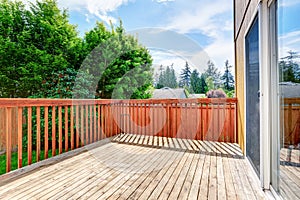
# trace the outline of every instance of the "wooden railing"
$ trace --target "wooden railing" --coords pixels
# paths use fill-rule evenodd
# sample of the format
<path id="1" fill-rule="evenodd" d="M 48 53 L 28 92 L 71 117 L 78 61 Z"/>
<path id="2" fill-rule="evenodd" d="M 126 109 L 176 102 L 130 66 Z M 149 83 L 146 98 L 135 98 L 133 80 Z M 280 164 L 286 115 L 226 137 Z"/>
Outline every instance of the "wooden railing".
<path id="1" fill-rule="evenodd" d="M 284 145 L 288 146 L 289 145 L 298 145 L 300 142 L 300 98 L 285 98 L 283 99 L 282 108 L 283 112 L 281 112 L 281 120 L 282 118 L 281 123 L 282 121 L 281 127 L 283 127 L 281 134 L 281 138 L 284 142 Z"/>
<path id="2" fill-rule="evenodd" d="M 83 146 L 122 133 L 129 133 L 158 136 L 229 142 L 237 142 L 237 99 L 233 98 L 226 99 L 160 99 L 138 100 L 105 100 L 39 99 L 0 99 L 0 133 L 0 138 L 5 141 L 6 163 L 6 172 L 11 171 L 11 161 L 12 153 L 16 148 L 18 161 L 17 168 L 21 168 L 24 165 L 30 165 L 33 161 L 33 151 L 35 155 L 34 162 Z M 26 159 L 22 154 L 27 154 Z M 23 160 L 28 160 L 25 164 Z"/>

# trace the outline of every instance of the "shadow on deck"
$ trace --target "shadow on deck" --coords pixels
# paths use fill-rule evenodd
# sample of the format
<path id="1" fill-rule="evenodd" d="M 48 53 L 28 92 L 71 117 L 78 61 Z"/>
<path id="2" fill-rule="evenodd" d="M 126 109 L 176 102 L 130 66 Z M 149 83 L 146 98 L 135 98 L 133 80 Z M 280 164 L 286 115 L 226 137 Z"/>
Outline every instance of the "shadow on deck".
<path id="1" fill-rule="evenodd" d="M 264 194 L 261 189 L 255 174 L 243 156 L 238 146 L 234 144 L 171 138 L 140 136 L 129 134 L 123 134 L 115 137 L 111 142 L 99 145 L 86 151 L 50 165 L 39 168 L 4 182 L 0 186 L 0 199 L 97 199 L 220 199 L 265 199 Z"/>

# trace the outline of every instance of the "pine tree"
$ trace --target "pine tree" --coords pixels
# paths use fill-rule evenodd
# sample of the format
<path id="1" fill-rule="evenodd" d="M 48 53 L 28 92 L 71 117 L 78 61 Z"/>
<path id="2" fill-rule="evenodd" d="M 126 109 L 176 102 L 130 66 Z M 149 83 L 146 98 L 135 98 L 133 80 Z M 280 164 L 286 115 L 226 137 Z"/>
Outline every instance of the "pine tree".
<path id="1" fill-rule="evenodd" d="M 161 87 L 165 87 L 176 88 L 178 86 L 176 77 L 175 72 L 175 71 L 172 66 L 174 65 L 172 63 L 171 67 L 169 66 L 166 67 L 166 70 L 162 70 L 159 77 L 159 81 L 156 87 L 158 89 L 163 88 Z M 162 69 L 162 66 L 161 67 Z"/>
<path id="2" fill-rule="evenodd" d="M 289 81 L 292 82 L 300 82 L 300 70 L 299 65 L 295 60 L 295 59 L 300 57 L 297 52 L 289 51 L 288 53 L 289 55 L 281 59 L 280 63 L 279 61 L 280 75 L 280 80 L 285 82 Z"/>
<path id="3" fill-rule="evenodd" d="M 180 85 L 181 87 L 185 87 L 189 88 L 190 84 L 191 72 L 191 70 L 187 61 L 186 62 L 185 66 L 182 70 L 181 75 Z"/>
<path id="4" fill-rule="evenodd" d="M 233 76 L 230 71 L 230 68 L 233 67 L 229 65 L 229 61 L 227 59 L 225 62 L 225 71 L 222 77 L 221 78 L 221 79 L 223 82 L 224 89 L 229 91 L 234 89 L 234 80 Z"/>
<path id="5" fill-rule="evenodd" d="M 200 93 L 201 91 L 201 80 L 199 76 L 199 72 L 195 69 L 191 74 L 190 80 L 191 84 L 191 92 L 196 93 Z"/>

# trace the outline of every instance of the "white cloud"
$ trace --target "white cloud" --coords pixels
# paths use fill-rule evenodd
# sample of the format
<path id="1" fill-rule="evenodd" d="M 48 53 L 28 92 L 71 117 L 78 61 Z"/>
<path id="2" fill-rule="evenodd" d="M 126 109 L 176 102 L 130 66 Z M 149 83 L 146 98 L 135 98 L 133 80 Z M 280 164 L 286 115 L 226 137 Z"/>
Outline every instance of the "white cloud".
<path id="1" fill-rule="evenodd" d="M 109 22 L 116 23 L 117 19 L 116 19 L 110 15 L 113 12 L 117 10 L 120 6 L 125 5 L 134 0 L 74 0 L 70 1 L 62 0 L 58 0 L 58 5 L 60 8 L 64 8 L 69 10 L 72 11 L 77 11 L 88 12 L 84 14 L 93 15 L 104 21 L 105 23 L 109 24 Z M 35 0 L 23 0 L 23 2 L 27 5 L 31 2 L 35 3 Z M 86 21 L 89 21 L 90 18 L 86 16 Z"/>
<path id="2" fill-rule="evenodd" d="M 105 23 L 109 24 L 109 22 L 116 23 L 116 19 L 110 15 L 110 13 L 116 11 L 120 6 L 125 5 L 132 0 L 108 0 L 110 1 L 104 0 L 77 0 L 69 1 L 59 0 L 59 5 L 63 7 L 67 8 L 70 10 L 80 10 L 84 9 L 88 11 L 89 14 L 94 15 L 105 22 Z"/>
<path id="3" fill-rule="evenodd" d="M 298 53 L 300 53 L 300 30 L 296 30 L 296 31 L 289 32 L 284 34 L 280 36 L 279 37 L 279 57 L 280 58 L 287 56 L 289 54 L 286 52 L 290 51 L 294 51 Z"/>
<path id="4" fill-rule="evenodd" d="M 172 2 L 176 0 L 153 0 L 151 1 L 157 1 L 155 2 L 159 3 Z"/>
<path id="5" fill-rule="evenodd" d="M 232 1 L 224 0 L 218 0 L 212 1 L 206 0 L 196 1 L 196 0 L 184 5 L 181 3 L 182 9 L 177 10 L 177 14 L 170 18 L 167 27 L 174 30 L 181 32 L 179 33 L 199 32 L 205 35 L 210 38 L 212 42 L 208 45 L 203 48 L 208 54 L 208 56 L 212 58 L 216 65 L 220 67 L 224 66 L 224 62 L 227 58 L 233 64 L 234 60 L 233 51 L 233 21 L 232 12 L 233 14 L 232 6 L 233 8 Z"/>
<path id="6" fill-rule="evenodd" d="M 285 1 L 281 1 L 279 6 L 285 7 L 289 7 L 293 6 L 298 5 L 300 4 L 300 0 L 283 0 Z"/>

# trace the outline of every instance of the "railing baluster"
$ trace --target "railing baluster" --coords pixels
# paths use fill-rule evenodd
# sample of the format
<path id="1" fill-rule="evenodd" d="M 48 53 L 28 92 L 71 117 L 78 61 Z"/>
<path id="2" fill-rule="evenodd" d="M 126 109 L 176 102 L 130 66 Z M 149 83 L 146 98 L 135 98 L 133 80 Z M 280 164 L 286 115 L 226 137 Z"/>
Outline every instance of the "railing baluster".
<path id="1" fill-rule="evenodd" d="M 32 107 L 28 107 L 28 134 L 27 132 L 28 136 L 28 165 L 32 164 Z"/>
<path id="2" fill-rule="evenodd" d="M 80 147 L 79 146 L 79 138 L 80 134 L 79 119 L 79 107 L 80 106 L 76 105 L 76 123 L 75 121 L 76 125 L 76 148 Z"/>
<path id="3" fill-rule="evenodd" d="M 88 123 L 89 112 L 88 111 L 89 105 L 86 105 L 85 108 L 85 121 L 86 135 L 85 134 L 86 140 L 86 144 L 89 144 L 90 143 L 89 136 L 89 121 Z"/>
<path id="4" fill-rule="evenodd" d="M 90 128 L 89 141 L 89 143 L 93 143 L 94 142 L 93 139 L 93 112 L 92 105 L 90 105 L 89 108 L 89 114 L 90 120 L 89 124 Z"/>
<path id="5" fill-rule="evenodd" d="M 74 107 L 75 106 L 71 105 L 70 110 L 70 129 L 71 139 L 70 137 L 71 143 L 71 150 L 75 149 L 74 148 Z"/>
<path id="6" fill-rule="evenodd" d="M 84 107 L 82 104 L 81 109 L 81 146 L 85 146 L 83 145 L 87 144 L 85 139 L 84 128 Z"/>
<path id="7" fill-rule="evenodd" d="M 41 119 L 41 111 L 39 106 L 37 106 L 36 109 L 36 162 L 40 161 L 40 157 L 41 141 L 41 132 L 40 134 L 41 128 L 40 129 Z"/>
<path id="8" fill-rule="evenodd" d="M 101 107 L 99 103 L 98 105 L 98 140 L 101 140 L 101 131 L 102 133 L 101 124 Z"/>
<path id="9" fill-rule="evenodd" d="M 22 166 L 22 141 L 23 137 L 22 132 L 22 128 L 23 122 L 22 124 L 23 113 L 23 109 L 22 107 L 18 107 L 18 168 L 21 168 Z"/>
<path id="10" fill-rule="evenodd" d="M 97 111 L 96 113 L 97 109 L 96 111 L 96 105 L 93 105 L 94 111 L 93 110 L 94 116 L 94 121 L 93 119 L 94 129 L 94 142 L 97 142 L 97 131 L 96 127 L 97 123 L 96 119 Z"/>
<path id="11" fill-rule="evenodd" d="M 56 107 L 54 106 L 52 106 L 52 156 L 55 156 L 56 154 Z"/>
<path id="12" fill-rule="evenodd" d="M 59 142 L 58 140 L 59 146 L 59 154 L 63 153 L 62 152 L 62 148 L 63 150 L 62 145 L 62 108 L 60 105 L 58 108 L 58 123 L 59 129 L 58 127 L 59 131 L 58 129 L 59 137 Z"/>
<path id="13" fill-rule="evenodd" d="M 69 142 L 68 137 L 68 106 L 66 106 L 64 107 L 65 117 L 64 115 L 65 119 L 65 152 L 69 151 L 68 150 L 68 140 Z"/>
<path id="14" fill-rule="evenodd" d="M 12 123 L 11 114 L 11 109 L 13 109 L 9 107 L 7 108 L 6 109 L 6 172 L 10 172 L 11 170 L 11 156 L 12 140 L 12 130 L 11 121 Z"/>
<path id="15" fill-rule="evenodd" d="M 44 132 L 45 148 L 44 156 L 46 160 L 48 157 L 48 148 L 49 150 L 48 143 L 48 136 L 49 138 L 48 128 L 49 124 L 48 123 L 48 106 L 45 106 L 44 109 L 44 117 L 45 123 Z"/>

